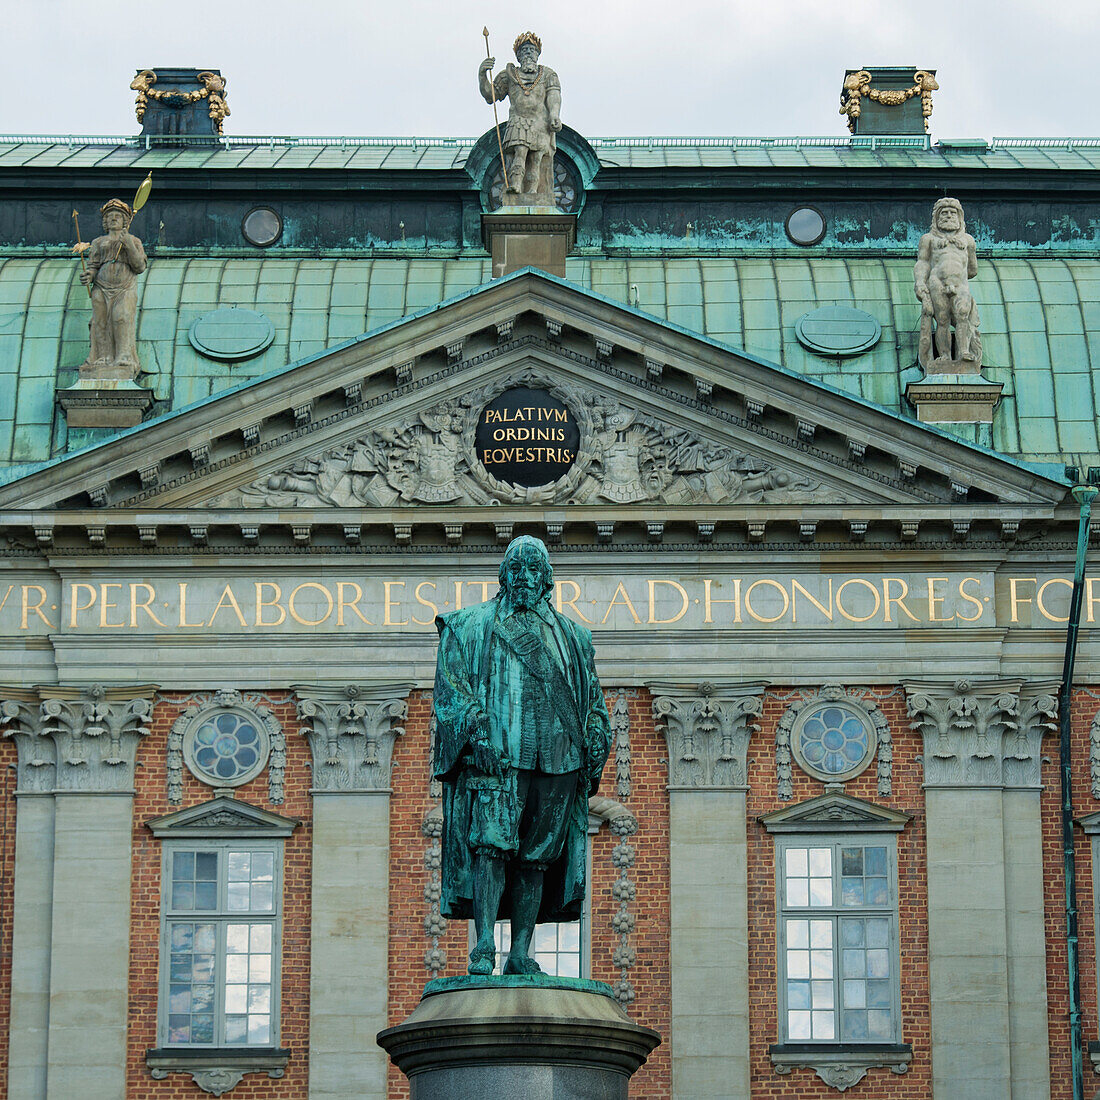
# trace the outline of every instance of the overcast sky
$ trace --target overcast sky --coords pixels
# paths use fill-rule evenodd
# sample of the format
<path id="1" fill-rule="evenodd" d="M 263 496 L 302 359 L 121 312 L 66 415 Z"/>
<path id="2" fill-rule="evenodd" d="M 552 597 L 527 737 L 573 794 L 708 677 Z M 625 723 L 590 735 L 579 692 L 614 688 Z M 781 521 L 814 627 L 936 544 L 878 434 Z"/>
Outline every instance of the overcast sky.
<path id="1" fill-rule="evenodd" d="M 136 134 L 131 80 L 136 69 L 175 66 L 219 68 L 225 77 L 231 115 L 224 128 L 231 135 L 471 136 L 488 129 L 493 116 L 476 91 L 475 70 L 484 53 L 483 24 L 489 24 L 494 55 L 502 64 L 518 31 L 534 29 L 544 41 L 542 61 L 558 71 L 563 89 L 563 120 L 586 135 L 840 135 L 847 132 L 837 106 L 845 68 L 897 64 L 938 70 L 933 136 L 1100 136 L 1100 90 L 1097 83 L 1100 19 L 1094 0 L 942 0 L 581 0 L 479 4 L 456 0 L 220 0 L 219 4 L 125 0 L 0 0 L 4 47 L 0 132 L 32 134 Z"/>

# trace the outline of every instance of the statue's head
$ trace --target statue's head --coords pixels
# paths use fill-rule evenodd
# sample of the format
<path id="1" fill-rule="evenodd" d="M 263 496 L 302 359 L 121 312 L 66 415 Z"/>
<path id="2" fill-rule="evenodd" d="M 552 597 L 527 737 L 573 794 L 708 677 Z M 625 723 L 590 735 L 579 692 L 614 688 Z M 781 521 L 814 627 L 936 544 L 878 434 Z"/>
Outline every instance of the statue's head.
<path id="1" fill-rule="evenodd" d="M 528 31 L 520 34 L 516 39 L 513 47 L 515 55 L 522 68 L 527 69 L 535 67 L 541 52 L 542 46 L 540 38 L 534 32 Z"/>
<path id="2" fill-rule="evenodd" d="M 950 197 L 945 197 L 940 199 L 934 204 L 932 214 L 932 228 L 943 233 L 952 234 L 966 230 L 962 205 L 958 199 Z"/>
<path id="3" fill-rule="evenodd" d="M 111 199 L 101 207 L 100 212 L 104 229 L 124 228 L 128 225 L 132 215 L 129 205 L 119 199 Z"/>
<path id="4" fill-rule="evenodd" d="M 509 543 L 499 568 L 499 580 L 501 588 L 516 607 L 530 608 L 548 597 L 553 588 L 553 571 L 546 546 L 540 539 L 530 536 L 520 536 Z"/>

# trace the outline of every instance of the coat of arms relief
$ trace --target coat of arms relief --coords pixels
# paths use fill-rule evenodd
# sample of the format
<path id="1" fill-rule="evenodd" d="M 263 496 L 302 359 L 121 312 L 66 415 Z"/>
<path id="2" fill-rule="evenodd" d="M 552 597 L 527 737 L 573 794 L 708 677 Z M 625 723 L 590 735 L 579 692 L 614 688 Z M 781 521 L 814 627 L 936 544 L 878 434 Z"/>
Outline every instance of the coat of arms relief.
<path id="1" fill-rule="evenodd" d="M 839 495 L 820 482 L 782 468 L 760 456 L 709 440 L 696 433 L 670 426 L 607 395 L 562 384 L 541 373 L 526 371 L 422 411 L 411 422 L 380 427 L 260 478 L 244 488 L 227 491 L 212 502 L 215 507 L 389 507 L 403 503 L 433 505 L 651 503 L 670 504 L 795 503 L 840 501 Z M 494 397 L 515 385 L 541 389 L 566 405 L 580 427 L 580 449 L 569 471 L 552 483 L 531 487 L 510 484 L 495 477 L 478 458 L 474 437 L 480 411 Z"/>

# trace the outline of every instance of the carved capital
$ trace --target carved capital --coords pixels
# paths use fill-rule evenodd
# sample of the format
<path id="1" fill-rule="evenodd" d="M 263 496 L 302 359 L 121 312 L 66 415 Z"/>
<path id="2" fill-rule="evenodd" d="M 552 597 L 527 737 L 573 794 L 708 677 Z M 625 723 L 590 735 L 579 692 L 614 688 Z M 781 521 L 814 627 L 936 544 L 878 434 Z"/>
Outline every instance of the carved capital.
<path id="1" fill-rule="evenodd" d="M 37 693 L 15 689 L 4 689 L 0 696 L 0 736 L 14 739 L 17 750 L 17 794 L 52 792 L 56 785 L 56 750 L 54 740 L 44 733 L 41 717 L 40 701 Z"/>
<path id="2" fill-rule="evenodd" d="M 49 687 L 41 689 L 42 700 L 39 711 L 41 734 L 54 742 L 55 762 L 54 789 L 60 791 L 95 792 L 129 792 L 133 790 L 136 755 L 140 739 L 149 733 L 155 690 L 151 685 L 135 688 L 107 688 L 98 685 L 88 688 Z"/>
<path id="3" fill-rule="evenodd" d="M 960 680 L 937 682 L 908 682 L 904 684 L 912 728 L 922 734 L 924 753 L 924 780 L 926 786 L 1036 788 L 1041 785 L 1041 743 L 1043 735 L 1054 728 L 1056 711 L 1056 684 L 1049 682 L 1024 683 L 1018 680 L 972 681 Z"/>
<path id="4" fill-rule="evenodd" d="M 412 683 L 377 683 L 368 685 L 350 685 L 343 689 L 320 686 L 295 686 L 298 716 L 305 723 L 299 732 L 308 739 L 313 759 L 313 790 L 326 792 L 387 791 L 391 785 L 393 744 L 404 732 L 403 721 L 407 713 L 407 696 Z"/>
<path id="5" fill-rule="evenodd" d="M 720 684 L 705 682 L 697 685 L 658 683 L 647 684 L 653 696 L 654 719 L 663 727 L 668 747 L 669 788 L 738 790 L 747 788 L 747 751 L 752 732 L 759 728 L 752 720 L 761 714 L 764 683 Z"/>

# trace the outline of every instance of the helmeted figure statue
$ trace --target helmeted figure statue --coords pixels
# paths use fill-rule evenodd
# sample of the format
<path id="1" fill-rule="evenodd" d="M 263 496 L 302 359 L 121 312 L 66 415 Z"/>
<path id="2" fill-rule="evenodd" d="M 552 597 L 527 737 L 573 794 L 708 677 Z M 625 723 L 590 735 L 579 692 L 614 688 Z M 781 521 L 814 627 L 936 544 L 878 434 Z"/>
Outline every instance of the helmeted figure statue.
<path id="1" fill-rule="evenodd" d="M 488 73 L 496 62 L 492 57 L 485 59 L 478 70 L 480 91 L 487 102 L 508 100 L 510 104 L 509 116 L 502 143 L 507 160 L 507 191 L 529 199 L 529 205 L 554 206 L 553 160 L 556 149 L 556 134 L 560 129 L 561 91 L 558 76 L 551 68 L 537 63 L 543 46 L 538 36 L 528 30 L 515 39 L 514 51 L 520 66 L 509 63 L 495 78 L 491 88 Z"/>
<path id="2" fill-rule="evenodd" d="M 91 287 L 92 317 L 90 332 L 90 353 L 78 371 L 82 378 L 133 380 L 141 370 L 136 347 L 136 326 L 137 304 L 136 276 L 145 270 L 147 263 L 142 242 L 127 231 L 133 214 L 128 204 L 118 199 L 111 199 L 101 208 L 102 222 L 105 234 L 94 239 L 86 251 L 87 270 L 81 275 L 81 282 Z"/>
<path id="3" fill-rule="evenodd" d="M 974 238 L 966 232 L 962 206 L 958 199 L 945 197 L 934 203 L 930 231 L 921 237 L 914 272 L 915 294 L 922 304 L 921 326 L 918 355 L 921 366 L 931 373 L 977 373 L 981 365 L 981 341 L 977 306 L 970 292 L 968 280 L 977 274 L 976 249 Z M 952 326 L 954 326 L 954 349 L 952 345 Z M 935 336 L 931 325 L 935 319 Z"/>
<path id="4" fill-rule="evenodd" d="M 553 573 L 544 543 L 524 535 L 509 544 L 499 570 L 500 591 L 494 600 L 437 617 L 440 638 L 433 701 L 436 720 L 433 773 L 443 786 L 442 916 L 475 921 L 477 942 L 470 954 L 470 974 L 491 974 L 495 965 L 494 922 L 511 919 L 511 949 L 504 972 L 522 974 L 541 972 L 528 952 L 535 923 L 579 920 L 585 894 L 588 798 L 596 789 L 610 749 L 610 721 L 596 672 L 590 631 L 552 610 Z"/>

